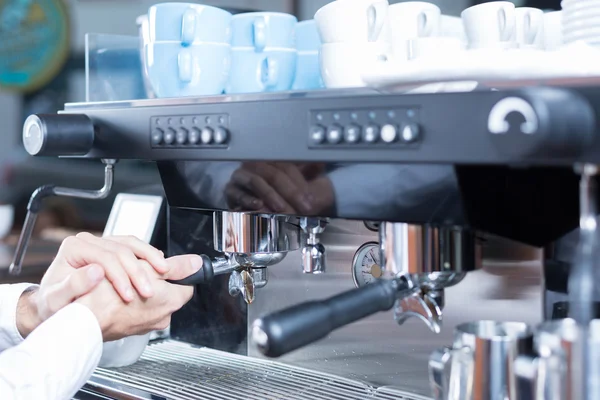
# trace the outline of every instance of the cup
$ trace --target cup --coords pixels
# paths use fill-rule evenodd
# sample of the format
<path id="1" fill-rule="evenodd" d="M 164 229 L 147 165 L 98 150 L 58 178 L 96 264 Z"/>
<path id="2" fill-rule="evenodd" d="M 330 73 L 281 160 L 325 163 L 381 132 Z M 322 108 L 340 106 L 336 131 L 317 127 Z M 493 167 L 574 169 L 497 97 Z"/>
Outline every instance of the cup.
<path id="1" fill-rule="evenodd" d="M 168 41 L 174 41 L 179 42 L 186 46 L 198 42 L 221 43 L 229 43 L 231 38 L 231 30 L 230 26 L 232 14 L 219 8 L 205 5 L 189 3 L 161 3 L 150 7 L 148 12 L 149 36 L 151 42 Z"/>
<path id="2" fill-rule="evenodd" d="M 387 0 L 337 0 L 329 3 L 318 10 L 314 17 L 318 27 L 320 38 L 323 43 L 347 43 L 351 42 L 355 43 L 376 42 L 386 42 L 390 40 L 384 33 L 384 27 L 386 23 L 389 4 Z"/>
<path id="3" fill-rule="evenodd" d="M 321 41 L 318 30 L 317 25 L 315 20 L 306 20 L 298 23 L 295 28 L 296 48 L 298 52 L 314 52 L 318 53 L 319 49 L 321 45 Z"/>
<path id="4" fill-rule="evenodd" d="M 117 368 L 129 366 L 137 362 L 142 355 L 148 344 L 150 337 L 150 333 L 143 335 L 132 336 L 113 341 L 104 343 L 102 355 L 99 364 L 100 367 L 107 368 Z"/>
<path id="5" fill-rule="evenodd" d="M 226 88 L 226 93 L 249 93 L 283 91 L 290 90 L 293 84 L 296 68 L 297 53 L 295 49 L 275 49 L 271 50 L 267 49 L 259 53 L 252 48 L 234 48 L 232 51 L 232 67 L 229 79 Z"/>
<path id="6" fill-rule="evenodd" d="M 520 48 L 525 48 L 544 49 L 544 36 L 543 32 L 544 28 L 544 14 L 542 10 L 536 8 L 526 7 L 520 7 L 515 9 L 516 27 L 516 40 Z"/>
<path id="7" fill-rule="evenodd" d="M 439 22 L 439 35 L 445 37 L 452 37 L 457 38 L 466 44 L 467 40 L 463 23 L 462 19 L 460 17 L 445 15 L 441 15 Z"/>
<path id="8" fill-rule="evenodd" d="M 10 233 L 13 226 L 14 218 L 14 207 L 9 204 L 2 204 L 0 207 L 0 239 L 3 239 Z"/>
<path id="9" fill-rule="evenodd" d="M 436 350 L 430 357 L 429 366 L 430 381 L 436 399 L 458 398 L 463 399 L 517 399 L 517 376 L 514 370 L 515 360 L 520 356 L 529 354 L 532 350 L 533 340 L 533 334 L 527 324 L 516 322 L 478 321 L 459 325 L 455 330 L 453 347 Z"/>
<path id="10" fill-rule="evenodd" d="M 307 90 L 323 88 L 324 84 L 321 74 L 319 59 L 319 51 L 315 52 L 298 52 L 296 70 L 294 82 L 292 86 L 292 90 Z"/>
<path id="11" fill-rule="evenodd" d="M 515 12 L 515 7 L 513 3 L 505 1 L 494 1 L 473 6 L 464 10 L 461 14 L 469 44 L 468 48 L 508 48 L 516 46 L 516 34 L 515 27 L 516 23 Z"/>
<path id="12" fill-rule="evenodd" d="M 145 45 L 150 42 L 149 23 L 147 14 L 145 14 L 140 16 L 136 19 L 136 23 L 138 26 L 140 42 L 140 56 L 142 71 L 142 75 L 144 86 L 144 88 L 147 98 L 154 98 L 156 97 L 153 91 L 151 83 L 148 76 L 148 72 L 146 60 Z"/>
<path id="13" fill-rule="evenodd" d="M 553 51 L 559 49 L 563 44 L 562 21 L 562 11 L 554 11 L 545 13 L 543 17 L 544 24 L 543 35 L 543 41 L 545 49 L 549 51 Z"/>
<path id="14" fill-rule="evenodd" d="M 267 48 L 295 48 L 295 29 L 297 22 L 297 18 L 290 14 L 271 12 L 254 12 L 234 15 L 231 20 L 232 32 L 232 38 L 231 43 L 234 48 L 243 47 L 251 47 L 260 52 Z"/>
<path id="15" fill-rule="evenodd" d="M 170 97 L 209 95 L 222 94 L 227 81 L 231 65 L 231 46 L 227 44 L 212 43 L 194 44 L 183 48 L 179 42 L 160 42 L 147 44 L 145 48 L 148 78 L 157 97 L 161 98 Z"/>
<path id="16" fill-rule="evenodd" d="M 389 7 L 388 16 L 392 31 L 393 55 L 398 60 L 404 60 L 408 59 L 407 48 L 407 42 L 413 38 L 436 36 L 439 31 L 439 23 L 441 12 L 439 8 L 433 4 L 426 2 L 413 1 L 394 4 Z"/>
<path id="17" fill-rule="evenodd" d="M 589 398 L 598 398 L 600 394 L 597 382 L 597 378 L 600 367 L 600 320 L 591 321 L 588 332 L 589 346 L 586 350 L 584 343 L 584 332 L 573 319 L 566 319 L 546 321 L 539 325 L 535 331 L 534 346 L 537 356 L 533 357 L 522 356 L 518 358 L 515 364 L 517 375 L 530 383 L 533 398 L 564 399 L 577 399 L 584 398 L 581 389 L 586 383 L 580 371 L 585 359 L 586 352 L 592 361 L 592 370 L 587 376 L 593 380 L 588 387 L 591 391 Z"/>
<path id="18" fill-rule="evenodd" d="M 392 46 L 388 43 L 382 42 L 380 43 L 327 43 L 322 45 L 320 53 L 321 76 L 327 88 L 337 88 L 364 87 L 365 83 L 362 78 L 363 72 L 370 68 L 376 67 L 388 61 L 391 57 Z"/>
<path id="19" fill-rule="evenodd" d="M 464 50 L 464 44 L 460 39 L 453 37 L 427 37 L 425 38 L 418 38 L 409 40 L 407 45 L 408 53 L 408 59 L 410 60 L 422 58 L 450 57 Z"/>

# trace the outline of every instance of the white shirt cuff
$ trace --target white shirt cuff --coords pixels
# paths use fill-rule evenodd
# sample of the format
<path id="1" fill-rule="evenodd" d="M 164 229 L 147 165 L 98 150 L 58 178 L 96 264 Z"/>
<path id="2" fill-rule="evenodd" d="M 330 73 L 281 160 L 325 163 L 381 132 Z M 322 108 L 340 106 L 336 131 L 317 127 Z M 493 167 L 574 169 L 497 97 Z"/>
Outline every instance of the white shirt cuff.
<path id="1" fill-rule="evenodd" d="M 19 344 L 24 340 L 17 328 L 16 320 L 17 308 L 19 300 L 24 291 L 30 288 L 39 286 L 29 283 L 21 283 L 19 284 L 10 284 L 0 285 L 0 352 L 6 349 Z"/>

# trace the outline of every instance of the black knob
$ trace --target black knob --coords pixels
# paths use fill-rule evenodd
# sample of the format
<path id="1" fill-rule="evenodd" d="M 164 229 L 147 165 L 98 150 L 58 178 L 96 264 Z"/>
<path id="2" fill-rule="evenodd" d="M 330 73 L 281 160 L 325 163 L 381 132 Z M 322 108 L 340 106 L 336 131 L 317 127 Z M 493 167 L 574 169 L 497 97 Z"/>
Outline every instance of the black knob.
<path id="1" fill-rule="evenodd" d="M 167 282 L 174 284 L 190 286 L 198 284 L 204 284 L 209 283 L 213 280 L 214 276 L 214 271 L 211 259 L 205 255 L 201 255 L 203 262 L 202 269 L 201 267 L 196 273 L 181 280 L 167 280 Z"/>
<path id="2" fill-rule="evenodd" d="M 595 113 L 587 99 L 575 91 L 560 88 L 544 87 L 537 87 L 523 89 L 513 94 L 506 94 L 494 103 L 487 118 L 487 130 L 494 145 L 501 153 L 519 158 L 524 158 L 529 156 L 544 157 L 566 157 L 579 155 L 585 151 L 593 140 L 596 122 Z"/>
<path id="3" fill-rule="evenodd" d="M 34 156 L 81 156 L 90 152 L 93 147 L 95 135 L 95 131 L 94 126 L 90 118 L 82 114 L 35 114 L 28 117 L 25 122 L 23 128 L 23 143 L 25 148 L 28 153 Z"/>
<path id="4" fill-rule="evenodd" d="M 322 301 L 314 301 L 303 303 L 256 320 L 253 325 L 252 332 L 252 339 L 254 343 L 263 354 L 269 357 L 278 357 L 301 347 L 312 343 L 328 335 L 331 331 L 381 311 L 385 311 L 392 308 L 398 296 L 398 292 L 407 286 L 404 282 L 397 280 L 380 280 L 372 284 L 357 289 L 351 290 Z"/>

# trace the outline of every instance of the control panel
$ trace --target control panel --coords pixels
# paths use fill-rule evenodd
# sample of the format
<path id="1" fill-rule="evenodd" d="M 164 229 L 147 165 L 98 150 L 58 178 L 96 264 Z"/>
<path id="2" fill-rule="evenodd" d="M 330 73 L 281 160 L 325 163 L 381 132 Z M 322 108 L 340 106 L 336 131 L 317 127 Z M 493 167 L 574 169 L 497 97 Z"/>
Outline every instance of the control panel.
<path id="1" fill-rule="evenodd" d="M 419 107 L 406 107 L 400 108 L 362 109 L 344 110 L 314 110 L 310 112 L 310 125 L 308 136 L 309 148 L 327 148 L 336 147 L 357 148 L 388 147 L 392 146 L 401 147 L 416 147 L 422 140 L 424 133 L 419 122 Z"/>
<path id="2" fill-rule="evenodd" d="M 212 148 L 226 148 L 231 138 L 229 128 L 229 116 L 226 114 L 212 114 L 208 115 L 170 116 L 155 116 L 150 119 L 150 139 L 152 148 L 172 148 L 176 147 L 187 148 L 193 147 Z"/>

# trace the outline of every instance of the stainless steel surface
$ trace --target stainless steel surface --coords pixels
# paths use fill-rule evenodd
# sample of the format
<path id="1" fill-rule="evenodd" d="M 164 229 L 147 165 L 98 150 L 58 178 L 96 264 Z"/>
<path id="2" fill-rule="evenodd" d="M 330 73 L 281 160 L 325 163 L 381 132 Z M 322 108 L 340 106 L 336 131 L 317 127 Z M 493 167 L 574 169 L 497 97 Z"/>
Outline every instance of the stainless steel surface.
<path id="1" fill-rule="evenodd" d="M 43 187 L 39 188 L 32 194 L 25 221 L 15 251 L 13 261 L 9 267 L 9 273 L 13 275 L 19 275 L 21 270 L 25 254 L 37 219 L 37 215 L 40 210 L 31 208 L 33 203 L 37 208 L 41 207 L 41 203 L 42 199 L 51 195 L 93 200 L 98 200 L 106 198 L 110 193 L 114 180 L 114 166 L 118 160 L 102 160 L 105 165 L 104 176 L 104 183 L 103 187 L 97 190 L 86 190 L 62 187 Z"/>
<path id="2" fill-rule="evenodd" d="M 284 400 L 362 400 L 366 399 L 381 400 L 424 400 L 428 397 L 409 394 L 398 389 L 389 387 L 381 388 L 359 381 L 270 361 L 260 360 L 204 348 L 196 348 L 184 343 L 175 341 L 166 341 L 148 346 L 141 359 L 132 366 L 115 369 L 97 369 L 85 388 L 120 399 L 151 399 L 184 400 L 203 399 L 232 400 L 236 399 L 245 400 L 279 399 Z"/>
<path id="3" fill-rule="evenodd" d="M 460 284 L 446 289 L 444 299 L 445 306 L 444 325 L 437 335 L 420 321 L 413 319 L 398 327 L 392 313 L 380 313 L 333 332 L 327 338 L 279 358 L 283 363 L 368 382 L 374 386 L 393 386 L 409 392 L 429 397 L 431 392 L 428 376 L 428 359 L 435 349 L 452 343 L 455 326 L 461 323 L 484 319 L 503 321 L 515 320 L 536 326 L 542 318 L 540 250 L 499 241 L 491 236 L 483 250 L 484 259 L 482 268 L 468 274 Z M 328 273 L 320 275 L 303 274 L 297 266 L 300 261 L 300 252 L 290 253 L 280 266 L 270 270 L 269 283 L 248 309 L 249 330 L 256 318 L 311 299 L 324 299 L 355 287 L 351 270 L 353 255 L 363 243 L 378 241 L 377 233 L 368 230 L 361 221 L 333 220 L 320 239 L 327 249 Z M 251 344 L 247 351 L 250 356 L 265 359 Z"/>
<path id="4" fill-rule="evenodd" d="M 394 311 L 396 321 L 402 325 L 411 317 L 416 317 L 422 320 L 433 332 L 438 333 L 441 331 L 442 321 L 442 306 L 438 302 L 439 297 L 433 297 L 420 289 L 410 295 L 399 300 L 396 304 Z"/>
<path id="5" fill-rule="evenodd" d="M 387 274 L 393 276 L 407 276 L 412 278 L 416 286 L 432 290 L 441 289 L 454 285 L 462 280 L 467 272 L 476 269 L 475 250 L 475 241 L 473 233 L 457 227 L 437 227 L 385 222 L 380 226 L 380 239 L 382 264 Z"/>
<path id="6" fill-rule="evenodd" d="M 486 320 L 457 325 L 455 332 L 455 338 L 452 347 L 434 351 L 430 359 L 430 378 L 436 397 L 451 400 L 476 400 L 493 399 L 514 400 L 518 399 L 517 376 L 514 365 L 519 356 L 525 355 L 531 350 L 533 335 L 532 331 L 527 324 L 514 322 L 499 322 Z"/>
<path id="7" fill-rule="evenodd" d="M 581 329 L 575 320 L 569 319 L 547 321 L 537 328 L 534 341 L 537 357 L 520 357 L 516 365 L 518 374 L 530 382 L 534 399 L 549 400 L 574 400 L 583 398 L 582 383 L 587 384 L 590 398 L 596 399 L 600 397 L 598 378 L 600 353 L 600 320 L 593 320 L 588 329 Z M 584 358 L 583 351 L 590 351 L 589 357 L 592 361 L 590 372 L 584 376 L 588 379 L 581 379 L 581 365 Z M 585 343 L 590 343 L 586 350 Z"/>
<path id="8" fill-rule="evenodd" d="M 299 228 L 287 221 L 287 217 L 267 216 L 246 213 L 226 212 L 215 212 L 213 216 L 215 249 L 225 253 L 246 254 L 284 252 L 296 250 L 300 247 L 299 238 Z"/>

